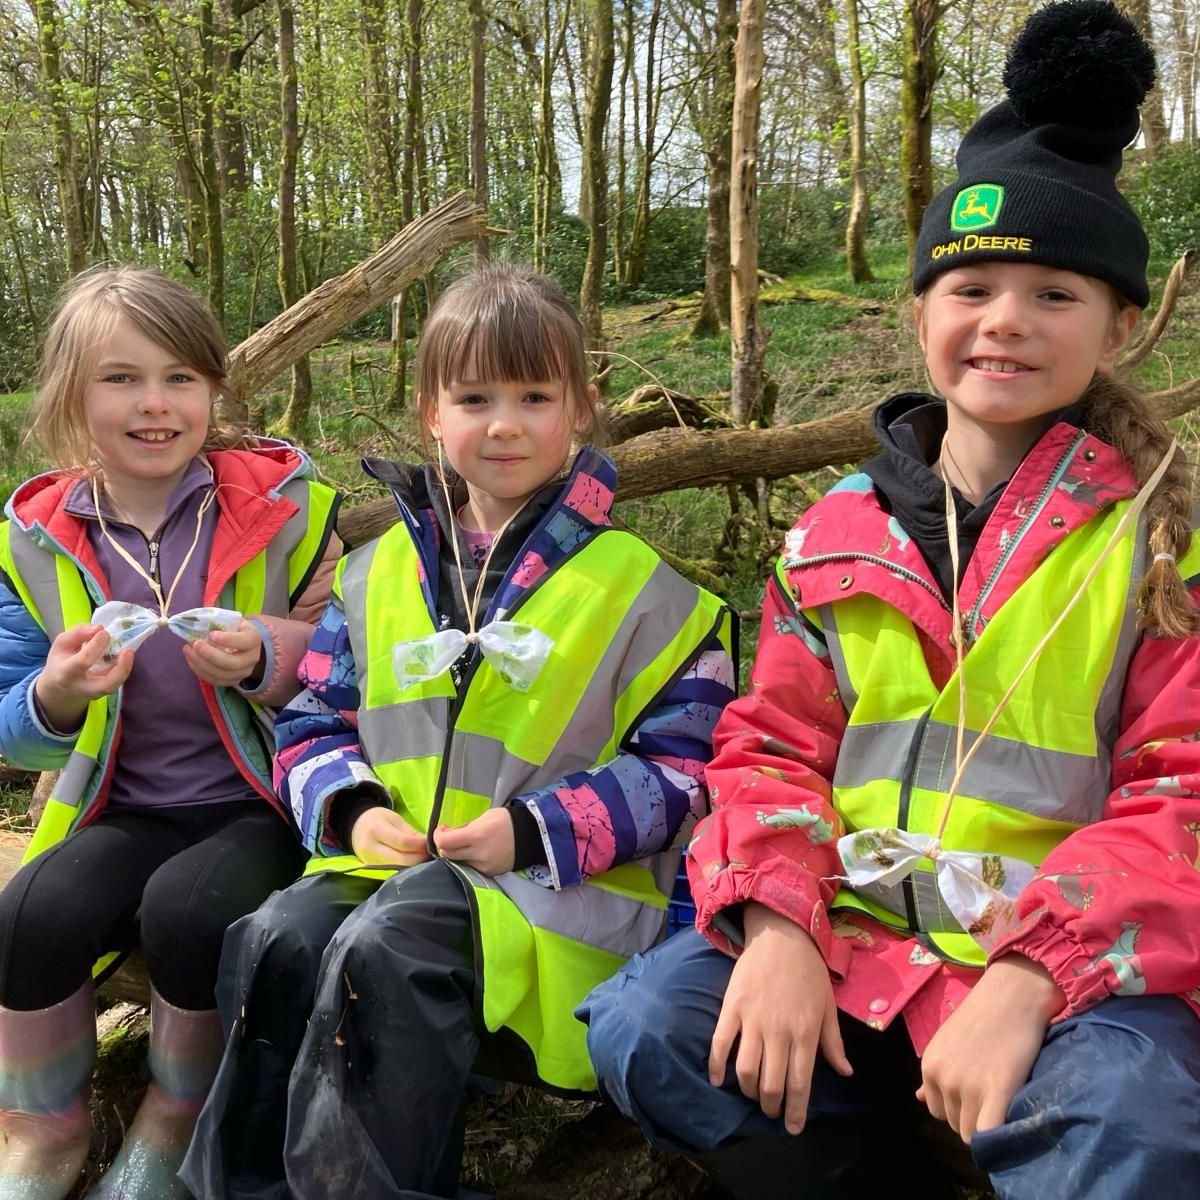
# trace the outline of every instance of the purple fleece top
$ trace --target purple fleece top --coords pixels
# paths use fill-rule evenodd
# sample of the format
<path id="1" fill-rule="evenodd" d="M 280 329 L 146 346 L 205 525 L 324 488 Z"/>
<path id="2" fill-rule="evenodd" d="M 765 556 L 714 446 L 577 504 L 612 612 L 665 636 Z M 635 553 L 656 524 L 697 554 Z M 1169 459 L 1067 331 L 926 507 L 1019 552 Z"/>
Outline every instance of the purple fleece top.
<path id="1" fill-rule="evenodd" d="M 198 680 L 182 657 L 183 642 L 167 629 L 159 629 L 136 650 L 133 670 L 122 691 L 121 734 L 111 785 L 109 805 L 121 807 L 177 806 L 236 801 L 257 796 L 227 754 L 205 705 Z M 207 463 L 196 457 L 168 500 L 164 519 L 152 540 L 158 543 L 158 576 L 164 596 L 170 589 L 195 533 L 197 512 L 213 482 Z M 89 481 L 81 480 L 68 494 L 65 511 L 87 520 L 89 539 L 115 599 L 138 603 L 157 613 L 159 605 L 148 584 L 114 549 L 99 527 Z M 199 540 L 171 601 L 171 613 L 203 604 L 208 562 L 217 519 L 217 506 L 212 504 L 203 519 Z M 107 531 L 149 573 L 151 544 L 139 529 L 119 521 L 101 497 Z"/>

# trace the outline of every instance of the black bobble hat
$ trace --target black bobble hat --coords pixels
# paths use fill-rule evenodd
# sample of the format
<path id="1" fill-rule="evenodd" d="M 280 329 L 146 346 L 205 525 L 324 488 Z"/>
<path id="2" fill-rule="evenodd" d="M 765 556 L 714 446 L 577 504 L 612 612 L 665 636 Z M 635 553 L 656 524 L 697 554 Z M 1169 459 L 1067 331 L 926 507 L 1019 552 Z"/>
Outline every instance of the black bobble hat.
<path id="1" fill-rule="evenodd" d="M 1138 134 L 1140 105 L 1155 81 L 1155 55 L 1127 17 L 1106 0 L 1061 0 L 1033 13 L 1011 48 L 1003 75 L 1008 98 L 984 114 L 965 135 L 957 153 L 958 179 L 934 198 L 924 216 L 917 244 L 913 291 L 922 293 L 939 273 L 974 262 L 1001 260 L 1034 263 L 1073 271 L 1108 282 L 1126 299 L 1141 308 L 1148 304 L 1148 241 L 1137 215 L 1115 186 L 1124 150 Z"/>

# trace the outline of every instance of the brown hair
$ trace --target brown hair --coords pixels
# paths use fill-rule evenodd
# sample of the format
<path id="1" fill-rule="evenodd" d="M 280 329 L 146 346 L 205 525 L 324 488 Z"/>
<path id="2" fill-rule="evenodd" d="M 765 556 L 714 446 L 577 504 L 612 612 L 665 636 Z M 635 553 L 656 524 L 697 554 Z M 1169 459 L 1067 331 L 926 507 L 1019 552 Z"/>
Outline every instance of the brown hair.
<path id="1" fill-rule="evenodd" d="M 451 284 L 435 304 L 422 331 L 415 372 L 415 401 L 424 439 L 437 403 L 438 392 L 460 378 L 469 363 L 485 379 L 527 381 L 561 381 L 565 388 L 570 414 L 584 440 L 599 440 L 601 426 L 599 410 L 587 399 L 590 375 L 584 334 L 577 314 L 555 281 L 517 263 L 494 263 L 476 269 Z"/>
<path id="2" fill-rule="evenodd" d="M 1176 450 L 1174 458 L 1143 511 L 1151 555 L 1170 555 L 1174 558 L 1152 559 L 1137 591 L 1136 604 L 1144 627 L 1166 637 L 1184 637 L 1200 631 L 1200 616 L 1176 565 L 1189 550 L 1192 538 L 1193 494 L 1190 471 L 1181 449 Z M 1145 482 L 1159 465 L 1170 446 L 1172 436 L 1163 421 L 1153 414 L 1139 392 L 1127 383 L 1097 373 L 1083 397 L 1083 423 L 1086 430 L 1115 446 L 1136 474 L 1139 485 Z"/>
<path id="3" fill-rule="evenodd" d="M 213 315 L 186 287 L 153 270 L 128 266 L 91 268 L 72 279 L 46 333 L 32 433 L 58 467 L 91 469 L 91 449 L 84 412 L 84 397 L 100 351 L 122 317 L 137 327 L 145 336 L 177 356 L 179 360 L 206 378 L 219 395 L 230 396 L 226 381 L 226 348 L 223 334 Z M 218 449 L 244 445 L 250 440 L 247 431 L 218 421 L 213 413 L 203 449 Z"/>

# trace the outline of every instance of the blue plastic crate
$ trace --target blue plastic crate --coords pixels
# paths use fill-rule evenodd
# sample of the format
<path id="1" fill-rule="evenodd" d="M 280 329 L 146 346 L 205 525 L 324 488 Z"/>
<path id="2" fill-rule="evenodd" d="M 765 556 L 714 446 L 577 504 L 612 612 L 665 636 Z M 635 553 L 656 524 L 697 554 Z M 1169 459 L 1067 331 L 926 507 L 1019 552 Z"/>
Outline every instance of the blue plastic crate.
<path id="1" fill-rule="evenodd" d="M 668 904 L 667 935 L 668 937 L 682 930 L 692 927 L 695 921 L 696 912 L 688 881 L 684 857 L 681 855 L 680 866 L 676 876 L 671 897 Z"/>

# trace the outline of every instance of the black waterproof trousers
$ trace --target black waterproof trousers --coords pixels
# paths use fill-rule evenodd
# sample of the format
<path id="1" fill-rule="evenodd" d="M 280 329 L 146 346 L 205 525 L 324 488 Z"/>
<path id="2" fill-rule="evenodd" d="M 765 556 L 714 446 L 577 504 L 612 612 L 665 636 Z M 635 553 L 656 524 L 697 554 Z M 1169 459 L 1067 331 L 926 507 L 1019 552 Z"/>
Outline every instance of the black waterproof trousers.
<path id="1" fill-rule="evenodd" d="M 385 881 L 332 873 L 308 877 L 270 899 L 258 912 L 236 923 L 227 933 L 218 982 L 218 1002 L 228 1033 L 227 1049 L 180 1175 L 199 1200 L 395 1200 L 455 1196 L 461 1151 L 460 1105 L 481 1042 L 473 927 L 466 889 L 448 865 L 436 860 L 399 873 Z"/>

